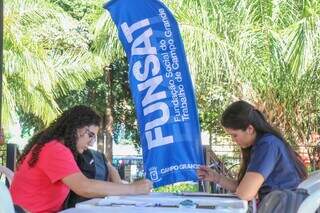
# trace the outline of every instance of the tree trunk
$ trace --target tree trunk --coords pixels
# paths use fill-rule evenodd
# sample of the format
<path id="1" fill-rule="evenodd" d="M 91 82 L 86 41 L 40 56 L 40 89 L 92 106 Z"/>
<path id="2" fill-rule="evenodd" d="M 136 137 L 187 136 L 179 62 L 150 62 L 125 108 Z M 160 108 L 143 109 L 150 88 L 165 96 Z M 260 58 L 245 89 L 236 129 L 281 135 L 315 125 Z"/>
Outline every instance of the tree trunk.
<path id="1" fill-rule="evenodd" d="M 112 110 L 109 108 L 107 108 L 105 118 L 106 116 L 106 121 L 104 131 L 104 150 L 104 154 L 105 154 L 108 161 L 111 162 L 112 162 L 113 154 L 113 146 L 112 129 L 113 121 Z"/>
<path id="2" fill-rule="evenodd" d="M 113 116 L 114 101 L 112 89 L 113 87 L 113 83 L 112 68 L 108 66 L 107 65 L 104 69 L 105 77 L 105 81 L 108 86 L 108 91 L 106 95 L 106 108 L 103 121 L 101 134 L 103 143 L 102 144 L 103 146 L 99 148 L 102 150 L 106 157 L 109 162 L 112 162 L 113 154 L 112 146 L 113 142 L 112 134 Z"/>
<path id="3" fill-rule="evenodd" d="M 5 143 L 5 137 L 4 133 L 3 128 L 0 128 L 0 145 L 4 145 Z"/>

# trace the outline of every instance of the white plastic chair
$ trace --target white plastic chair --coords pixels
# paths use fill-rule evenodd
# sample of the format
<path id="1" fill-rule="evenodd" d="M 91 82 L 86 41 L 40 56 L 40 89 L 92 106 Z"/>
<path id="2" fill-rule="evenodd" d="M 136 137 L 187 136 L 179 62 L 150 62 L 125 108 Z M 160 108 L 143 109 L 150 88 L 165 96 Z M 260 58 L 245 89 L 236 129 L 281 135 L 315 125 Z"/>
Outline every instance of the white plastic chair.
<path id="1" fill-rule="evenodd" d="M 319 190 L 316 190 L 305 199 L 301 204 L 299 208 L 297 213 L 312 213 L 316 212 L 316 211 L 320 206 L 320 188 L 317 189 Z"/>
<path id="2" fill-rule="evenodd" d="M 307 190 L 310 195 L 314 193 L 316 190 L 320 188 L 320 170 L 318 170 L 313 172 L 312 172 L 307 179 L 303 181 L 299 184 L 298 188 L 305 189 Z"/>
<path id="3" fill-rule="evenodd" d="M 311 173 L 308 178 L 299 184 L 298 188 L 302 188 L 307 190 L 310 195 L 312 194 L 319 189 L 320 189 L 320 170 L 318 170 L 316 171 Z"/>
<path id="4" fill-rule="evenodd" d="M 3 182 L 0 182 L 0 213 L 13 213 L 15 212 L 13 202 L 10 194 L 8 189 Z"/>
<path id="5" fill-rule="evenodd" d="M 8 167 L 2 166 L 0 164 L 0 178 L 2 174 L 4 174 L 8 181 L 11 186 L 11 184 L 14 174 L 14 172 L 7 168 Z"/>
<path id="6" fill-rule="evenodd" d="M 308 178 L 299 184 L 298 188 L 302 188 L 307 190 L 309 194 L 309 196 L 303 201 L 298 210 L 298 213 L 314 213 L 320 206 L 320 170 L 318 170 L 311 173 Z"/>

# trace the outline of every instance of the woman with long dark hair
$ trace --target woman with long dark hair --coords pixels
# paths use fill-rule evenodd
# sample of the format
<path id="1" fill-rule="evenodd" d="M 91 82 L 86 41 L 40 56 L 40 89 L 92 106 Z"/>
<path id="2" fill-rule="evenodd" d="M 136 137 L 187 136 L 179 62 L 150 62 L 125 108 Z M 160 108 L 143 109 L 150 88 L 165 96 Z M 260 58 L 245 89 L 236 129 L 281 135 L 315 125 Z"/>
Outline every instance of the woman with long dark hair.
<path id="1" fill-rule="evenodd" d="M 299 155 L 293 150 L 280 133 L 271 126 L 266 120 L 263 114 L 252 105 L 244 101 L 238 101 L 231 104 L 224 112 L 221 119 L 221 123 L 225 130 L 240 147 L 242 156 L 240 168 L 237 180 L 233 180 L 219 174 L 210 168 L 203 166 L 198 170 L 198 175 L 200 179 L 214 182 L 233 192 L 242 199 L 247 200 L 251 200 L 258 194 L 261 201 L 266 194 L 277 189 L 295 189 L 307 176 L 306 169 Z"/>
<path id="2" fill-rule="evenodd" d="M 81 196 L 89 198 L 98 197 L 103 197 L 109 195 L 138 194 L 144 194 L 149 192 L 152 186 L 150 180 L 144 180 L 130 184 L 125 184 L 102 181 L 87 178 L 79 169 L 75 160 L 78 155 L 84 152 L 91 143 L 95 141 L 101 119 L 98 114 L 88 107 L 84 106 L 76 106 L 64 112 L 44 130 L 34 135 L 29 142 L 18 161 L 18 165 L 10 189 L 14 203 L 31 212 L 57 212 L 62 209 L 62 205 L 70 190 Z"/>

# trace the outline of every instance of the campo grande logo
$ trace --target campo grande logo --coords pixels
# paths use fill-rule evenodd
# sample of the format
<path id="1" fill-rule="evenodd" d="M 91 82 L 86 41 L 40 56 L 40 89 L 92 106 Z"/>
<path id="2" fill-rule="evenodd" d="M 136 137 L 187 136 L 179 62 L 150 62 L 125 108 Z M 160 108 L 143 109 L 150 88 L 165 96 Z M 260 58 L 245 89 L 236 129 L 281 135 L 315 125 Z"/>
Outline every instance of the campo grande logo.
<path id="1" fill-rule="evenodd" d="M 150 177 L 152 181 L 156 182 L 159 181 L 159 175 L 158 177 L 157 167 L 152 167 L 150 168 L 149 169 Z"/>

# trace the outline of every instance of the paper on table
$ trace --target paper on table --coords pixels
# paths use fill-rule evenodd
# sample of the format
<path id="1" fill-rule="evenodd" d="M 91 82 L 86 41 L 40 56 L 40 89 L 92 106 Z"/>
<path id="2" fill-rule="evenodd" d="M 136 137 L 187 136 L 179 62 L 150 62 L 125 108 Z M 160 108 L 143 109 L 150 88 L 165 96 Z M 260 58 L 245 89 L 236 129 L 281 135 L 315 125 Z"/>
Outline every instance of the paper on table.
<path id="1" fill-rule="evenodd" d="M 180 199 L 176 200 L 162 200 L 161 202 L 157 201 L 151 202 L 146 202 L 131 200 L 126 199 L 122 198 L 120 200 L 117 196 L 117 198 L 110 197 L 106 197 L 98 202 L 96 205 L 99 206 L 125 206 L 146 207 L 161 207 L 182 208 L 192 208 L 190 206 L 193 208 L 203 208 L 212 209 L 216 207 L 215 205 L 201 205 L 190 200 L 185 200 L 181 201 Z M 192 205 L 186 205 L 187 202 L 192 203 Z"/>
<path id="2" fill-rule="evenodd" d="M 181 196 L 186 196 L 203 197 L 215 197 L 232 198 L 239 198 L 236 195 L 232 194 L 215 194 L 204 192 L 179 192 L 175 194 Z"/>
<path id="3" fill-rule="evenodd" d="M 106 197 L 98 202 L 96 205 L 101 206 L 131 206 L 144 207 L 156 205 L 153 203 L 146 202 L 131 200 L 125 199 L 123 198 L 119 199 L 119 196 L 108 196 L 110 197 Z"/>

